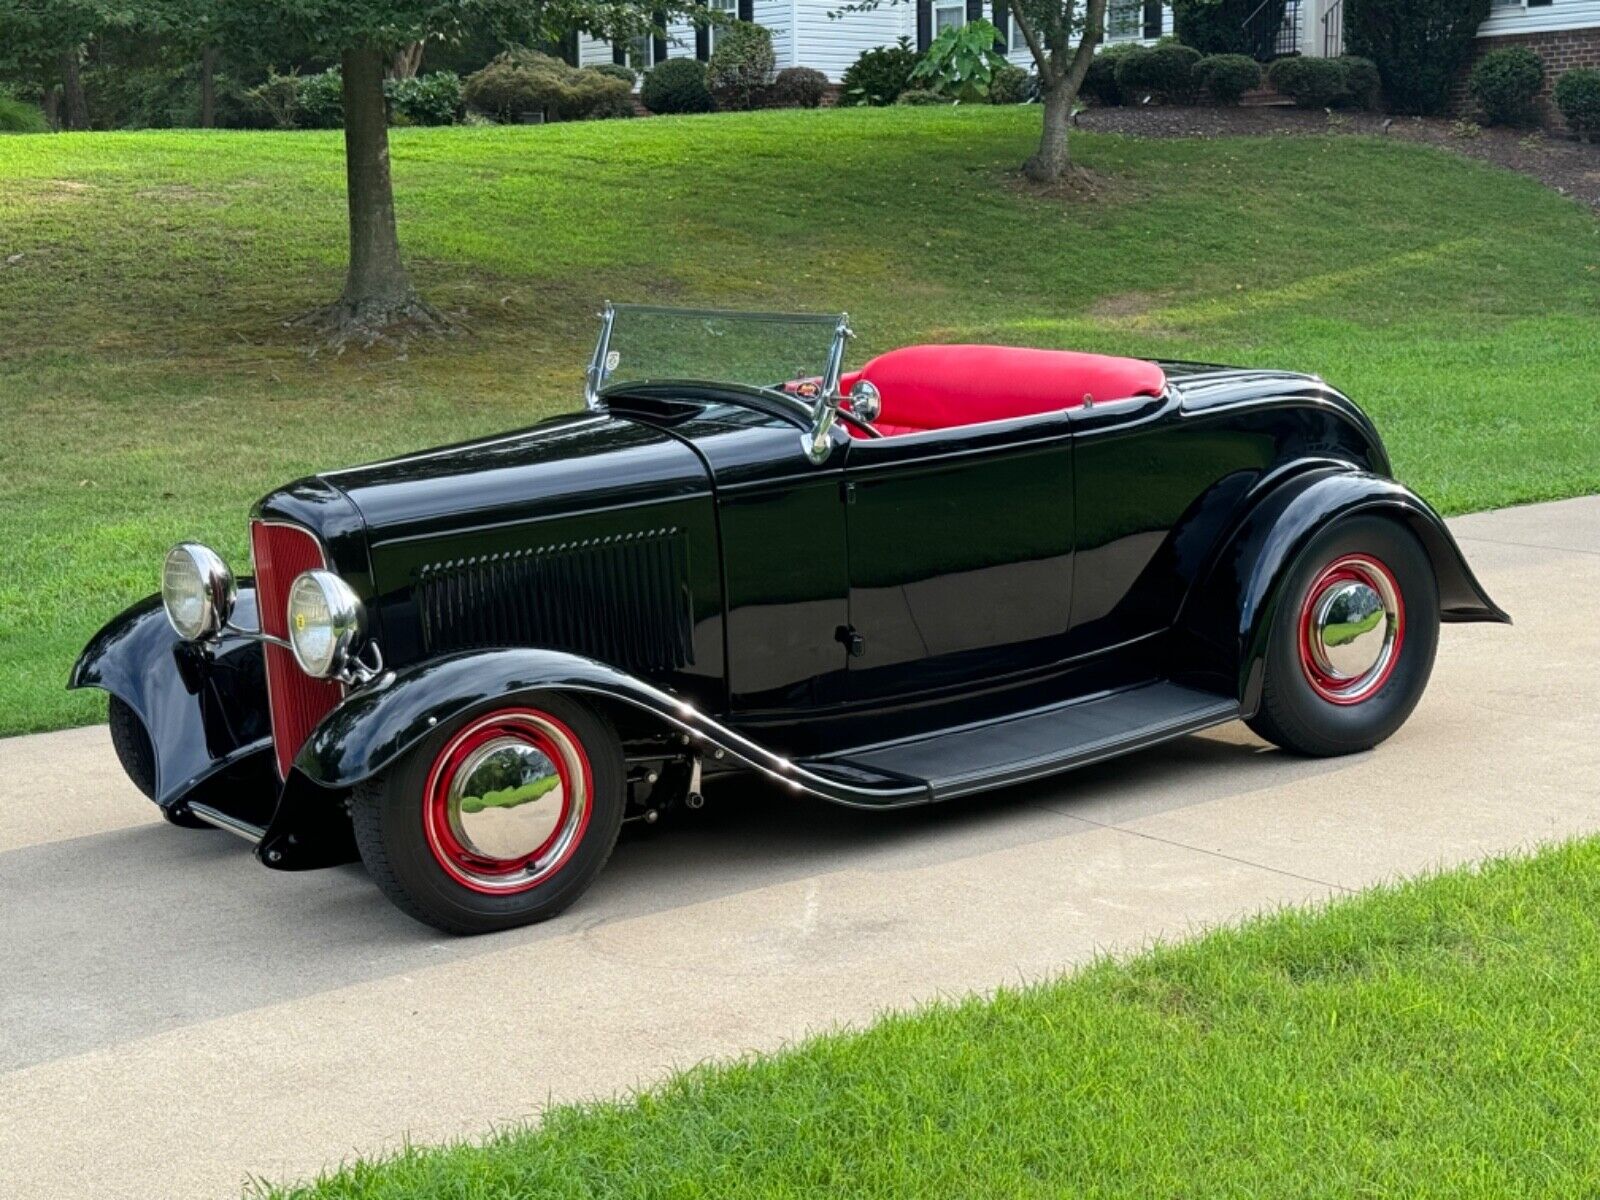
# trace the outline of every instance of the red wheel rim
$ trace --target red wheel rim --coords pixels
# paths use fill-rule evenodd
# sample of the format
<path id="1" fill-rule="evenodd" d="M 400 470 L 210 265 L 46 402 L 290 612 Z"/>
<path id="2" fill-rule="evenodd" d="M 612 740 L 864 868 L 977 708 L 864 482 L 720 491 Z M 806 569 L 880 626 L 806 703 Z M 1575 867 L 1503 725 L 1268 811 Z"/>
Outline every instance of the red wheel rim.
<path id="1" fill-rule="evenodd" d="M 424 835 L 430 851 L 443 870 L 456 882 L 476 892 L 500 895 L 517 894 L 539 886 L 560 870 L 580 846 L 590 813 L 593 782 L 589 761 L 581 743 L 569 727 L 541 709 L 501 709 L 472 721 L 452 736 L 435 758 L 428 775 L 423 806 Z"/>
<path id="2" fill-rule="evenodd" d="M 1326 566 L 1311 583 L 1302 602 L 1298 625 L 1299 658 L 1305 679 L 1320 698 L 1336 705 L 1354 705 L 1371 698 L 1381 690 L 1398 664 L 1405 628 L 1403 595 L 1392 572 L 1381 561 L 1365 554 L 1345 555 Z"/>

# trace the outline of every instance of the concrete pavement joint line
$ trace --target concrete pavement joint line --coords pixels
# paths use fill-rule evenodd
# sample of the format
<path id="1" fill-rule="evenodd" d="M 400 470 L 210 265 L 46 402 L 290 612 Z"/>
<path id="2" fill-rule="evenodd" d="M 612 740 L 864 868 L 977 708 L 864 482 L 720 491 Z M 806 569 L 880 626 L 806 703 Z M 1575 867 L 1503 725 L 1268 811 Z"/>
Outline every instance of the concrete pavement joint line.
<path id="1" fill-rule="evenodd" d="M 1245 866 L 1262 870 L 1296 880 L 1336 890 L 1345 894 L 1355 894 L 1358 889 L 1285 870 L 1263 863 L 1129 828 L 1117 824 L 1099 821 L 1076 814 L 1063 812 L 1049 804 L 1041 802 L 1037 806 L 1059 815 L 1068 817 L 1102 829 L 1129 835 L 1170 846 L 1188 850 Z"/>
<path id="2" fill-rule="evenodd" d="M 1575 553 L 1592 556 L 1600 557 L 1600 551 L 1562 545 L 1561 546 L 1529 543 L 1486 537 L 1474 534 L 1456 534 L 1457 542 L 1478 542 L 1529 549 L 1535 549 L 1559 553 Z"/>

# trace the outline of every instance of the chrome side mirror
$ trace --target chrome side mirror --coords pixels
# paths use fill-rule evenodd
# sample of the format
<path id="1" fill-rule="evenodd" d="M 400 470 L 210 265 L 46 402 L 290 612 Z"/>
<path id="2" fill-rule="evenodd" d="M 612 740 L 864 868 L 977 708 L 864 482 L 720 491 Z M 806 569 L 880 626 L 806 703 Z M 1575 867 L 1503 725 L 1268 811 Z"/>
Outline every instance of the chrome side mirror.
<path id="1" fill-rule="evenodd" d="M 855 416 L 869 423 L 875 421 L 881 415 L 882 405 L 881 394 L 874 384 L 863 378 L 854 384 L 849 395 L 850 409 Z"/>

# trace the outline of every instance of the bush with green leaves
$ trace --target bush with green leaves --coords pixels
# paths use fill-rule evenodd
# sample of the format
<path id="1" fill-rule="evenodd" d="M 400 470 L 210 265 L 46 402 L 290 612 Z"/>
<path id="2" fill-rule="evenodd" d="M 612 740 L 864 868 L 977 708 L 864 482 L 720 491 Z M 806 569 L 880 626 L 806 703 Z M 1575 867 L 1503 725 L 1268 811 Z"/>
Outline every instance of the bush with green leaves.
<path id="1" fill-rule="evenodd" d="M 623 80 L 631 87 L 638 81 L 638 75 L 634 70 L 622 64 L 606 63 L 584 68 L 606 76 Z"/>
<path id="2" fill-rule="evenodd" d="M 707 84 L 707 73 L 704 65 L 691 58 L 669 59 L 645 73 L 639 99 L 651 113 L 666 115 L 709 112 L 716 106 Z"/>
<path id="3" fill-rule="evenodd" d="M 42 133 L 48 131 L 48 125 L 41 109 L 37 106 L 10 95 L 0 94 L 0 133 Z"/>
<path id="4" fill-rule="evenodd" d="M 280 74 L 273 69 L 263 82 L 249 89 L 246 94 L 256 120 L 264 127 L 282 129 L 294 129 L 299 127 L 300 105 L 300 78 L 296 73 Z"/>
<path id="5" fill-rule="evenodd" d="M 1140 102 L 1145 95 L 1151 95 L 1165 104 L 1189 104 L 1196 99 L 1198 88 L 1195 69 L 1201 58 L 1200 52 L 1175 42 L 1149 47 L 1135 47 L 1123 56 L 1117 64 L 1117 82 L 1125 103 Z"/>
<path id="6" fill-rule="evenodd" d="M 814 109 L 820 107 L 827 93 L 828 81 L 824 73 L 813 68 L 791 67 L 778 72 L 768 93 L 769 102 L 776 106 Z"/>
<path id="7" fill-rule="evenodd" d="M 1600 132 L 1600 70 L 1585 68 L 1568 70 L 1558 79 L 1554 91 L 1554 100 L 1573 133 L 1593 140 Z"/>
<path id="8" fill-rule="evenodd" d="M 438 126 L 454 124 L 460 117 L 462 108 L 462 85 L 459 76 L 448 70 L 386 81 L 384 90 L 393 123 L 420 126 Z"/>
<path id="9" fill-rule="evenodd" d="M 1203 55 L 1242 54 L 1253 59 L 1270 53 L 1277 34 L 1284 22 L 1287 0 L 1172 0 L 1174 30 L 1179 41 L 1194 48 Z"/>
<path id="10" fill-rule="evenodd" d="M 1472 55 L 1478 29 L 1489 14 L 1492 0 L 1343 0 L 1345 43 L 1351 53 L 1375 61 L 1391 110 L 1408 114 L 1438 114 L 1447 109 L 1453 82 Z"/>
<path id="11" fill-rule="evenodd" d="M 1543 86 L 1545 76 L 1544 63 L 1537 53 L 1525 46 L 1511 46 L 1489 51 L 1472 66 L 1467 88 L 1485 124 L 1525 124 L 1536 116 L 1535 100 Z"/>
<path id="12" fill-rule="evenodd" d="M 463 100 L 468 107 L 502 122 L 516 122 L 531 114 L 543 114 L 547 120 L 580 120 L 633 115 L 631 85 L 623 79 L 595 69 L 578 69 L 557 58 L 527 49 L 513 49 L 500 54 L 486 66 L 468 77 L 462 89 Z"/>
<path id="13" fill-rule="evenodd" d="M 995 69 L 989 84 L 989 103 L 999 105 L 1011 105 L 1025 103 L 1033 99 L 1036 92 L 1036 87 L 1031 73 L 1023 68 L 1008 63 Z"/>
<path id="14" fill-rule="evenodd" d="M 863 52 L 845 72 L 841 81 L 841 104 L 857 106 L 882 106 L 895 104 L 901 93 L 910 86 L 910 77 L 922 58 L 912 47 L 908 38 L 901 37 L 896 45 L 876 48 Z"/>
<path id="15" fill-rule="evenodd" d="M 1113 45 L 1099 50 L 1091 62 L 1080 90 L 1080 97 L 1102 106 L 1115 106 L 1125 104 L 1125 99 L 1117 79 L 1117 71 L 1120 63 L 1129 53 L 1146 49 L 1138 43 L 1127 42 Z"/>
<path id="16" fill-rule="evenodd" d="M 717 29 L 714 49 L 705 68 L 706 84 L 720 107 L 748 111 L 761 102 L 772 79 L 776 62 L 771 31 L 766 27 L 749 22 L 734 21 Z"/>
<path id="17" fill-rule="evenodd" d="M 1244 95 L 1260 86 L 1262 74 L 1259 64 L 1247 55 L 1229 53 L 1213 55 L 1201 59 L 1195 66 L 1195 78 L 1199 88 L 1212 103 L 1226 106 L 1239 105 Z"/>
<path id="18" fill-rule="evenodd" d="M 1381 106 L 1383 93 L 1382 79 L 1376 64 L 1370 59 L 1353 55 L 1343 55 L 1333 61 L 1339 63 L 1344 73 L 1345 102 L 1366 110 L 1376 110 Z"/>
<path id="19" fill-rule="evenodd" d="M 951 96 L 926 88 L 908 88 L 900 93 L 895 102 L 899 106 L 919 107 L 926 106 L 947 106 L 953 103 Z"/>
<path id="20" fill-rule="evenodd" d="M 1346 94 L 1346 74 L 1344 68 L 1334 59 L 1311 57 L 1294 57 L 1280 59 L 1272 64 L 1268 72 L 1268 78 L 1272 85 L 1280 94 L 1290 97 L 1298 107 L 1306 109 L 1324 108 L 1331 106 Z"/>
<path id="21" fill-rule="evenodd" d="M 320 73 L 298 77 L 298 116 L 296 122 L 299 128 L 314 129 L 342 128 L 344 119 L 342 75 L 337 67 Z"/>
<path id="22" fill-rule="evenodd" d="M 987 99 L 995 72 L 1009 65 L 995 48 L 999 32 L 989 20 L 980 17 L 961 26 L 948 28 L 933 41 L 910 76 L 912 82 L 960 101 L 973 102 Z"/>

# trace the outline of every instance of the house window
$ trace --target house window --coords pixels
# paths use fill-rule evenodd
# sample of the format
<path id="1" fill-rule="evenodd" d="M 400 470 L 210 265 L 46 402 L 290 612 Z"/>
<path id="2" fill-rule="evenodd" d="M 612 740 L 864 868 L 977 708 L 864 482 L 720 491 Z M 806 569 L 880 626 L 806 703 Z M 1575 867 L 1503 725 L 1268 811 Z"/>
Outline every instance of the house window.
<path id="1" fill-rule="evenodd" d="M 653 36 L 647 32 L 634 38 L 628 43 L 627 54 L 627 65 L 636 72 L 642 73 L 653 67 Z"/>
<path id="2" fill-rule="evenodd" d="M 1013 53 L 1024 53 L 1029 52 L 1029 47 L 1014 15 L 1010 21 L 1009 32 L 1009 50 Z"/>
<path id="3" fill-rule="evenodd" d="M 948 29 L 959 29 L 966 23 L 966 0 L 943 0 L 934 4 L 934 36 L 937 37 Z"/>
<path id="4" fill-rule="evenodd" d="M 737 0 L 709 0 L 708 6 L 712 12 L 727 21 L 731 21 L 737 18 Z M 711 24 L 709 28 L 708 46 L 711 51 L 715 50 L 720 28 L 717 24 Z"/>

